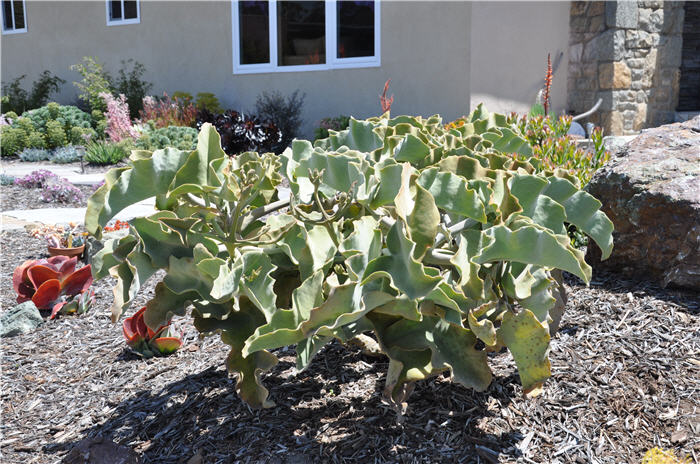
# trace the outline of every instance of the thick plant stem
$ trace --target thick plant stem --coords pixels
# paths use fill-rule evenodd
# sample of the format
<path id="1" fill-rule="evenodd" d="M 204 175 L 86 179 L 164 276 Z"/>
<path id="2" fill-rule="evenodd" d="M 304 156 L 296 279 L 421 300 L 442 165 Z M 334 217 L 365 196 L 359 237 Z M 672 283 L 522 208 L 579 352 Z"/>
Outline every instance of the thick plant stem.
<path id="1" fill-rule="evenodd" d="M 241 226 L 241 230 L 245 230 L 250 224 L 261 217 L 271 213 L 289 206 L 290 202 L 289 200 L 280 200 L 275 202 L 256 208 L 249 212 L 244 218 Z"/>

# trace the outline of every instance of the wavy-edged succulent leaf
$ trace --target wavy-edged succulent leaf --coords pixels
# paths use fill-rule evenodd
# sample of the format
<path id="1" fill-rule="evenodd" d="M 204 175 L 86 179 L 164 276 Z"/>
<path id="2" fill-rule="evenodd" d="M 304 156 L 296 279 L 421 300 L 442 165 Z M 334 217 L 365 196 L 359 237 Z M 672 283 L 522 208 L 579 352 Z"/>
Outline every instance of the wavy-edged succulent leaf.
<path id="1" fill-rule="evenodd" d="M 369 262 L 362 279 L 363 285 L 374 279 L 381 278 L 388 278 L 393 287 L 402 292 L 412 299 L 420 298 L 425 296 L 436 287 L 441 278 L 427 275 L 424 266 L 413 257 L 415 244 L 407 238 L 398 220 L 389 230 L 386 240 L 389 255 L 379 257 Z"/>
<path id="2" fill-rule="evenodd" d="M 571 247 L 567 236 L 553 234 L 546 229 L 541 229 L 531 225 L 523 225 L 516 230 L 512 230 L 504 226 L 495 226 L 483 232 L 491 241 L 473 260 L 480 264 L 495 261 L 512 261 L 546 267 L 561 269 L 576 275 L 586 282 L 590 282 L 592 270 L 585 262 L 583 253 Z"/>
<path id="3" fill-rule="evenodd" d="M 580 190 L 567 179 L 556 177 L 548 177 L 550 184 L 543 193 L 561 204 L 566 209 L 567 222 L 574 225 L 593 239 L 602 251 L 602 259 L 606 259 L 611 255 L 613 244 L 612 232 L 614 228 L 612 222 L 600 209 L 603 204 L 585 191 Z"/>
<path id="4" fill-rule="evenodd" d="M 244 297 L 239 301 L 239 311 L 233 311 L 232 302 L 221 304 L 210 303 L 205 305 L 194 303 L 197 310 L 193 313 L 195 326 L 200 332 L 207 333 L 220 330 L 222 341 L 232 347 L 226 361 L 229 370 L 238 373 L 238 380 L 235 389 L 243 401 L 256 408 L 267 408 L 272 407 L 276 404 L 268 398 L 268 391 L 261 383 L 260 376 L 274 367 L 278 361 L 276 356 L 264 350 L 254 352 L 246 356 L 241 354 L 245 341 L 265 320 L 263 314 Z M 205 318 L 200 315 L 212 311 L 225 313 L 229 315 L 227 319 Z M 221 306 L 216 310 L 211 309 L 211 305 Z"/>
<path id="5" fill-rule="evenodd" d="M 170 190 L 186 183 L 205 183 L 209 176 L 209 162 L 224 155 L 220 145 L 220 137 L 209 123 L 203 125 L 199 135 L 197 149 L 191 153 L 171 148 L 154 151 L 148 158 L 144 153 L 137 159 L 132 159 L 128 167 L 110 170 L 105 176 L 105 184 L 96 191 L 89 199 L 86 213 L 85 224 L 87 231 L 99 238 L 101 234 L 101 228 L 120 211 L 129 206 L 152 197 L 166 194 Z M 182 168 L 183 172 L 177 176 Z"/>
<path id="6" fill-rule="evenodd" d="M 509 311 L 505 313 L 501 326 L 497 332 L 498 336 L 508 348 L 512 354 L 518 368 L 518 371 L 525 394 L 536 396 L 541 392 L 542 384 L 551 374 L 548 356 L 550 336 L 547 326 L 540 323 L 532 312 L 526 309 L 514 314 Z"/>

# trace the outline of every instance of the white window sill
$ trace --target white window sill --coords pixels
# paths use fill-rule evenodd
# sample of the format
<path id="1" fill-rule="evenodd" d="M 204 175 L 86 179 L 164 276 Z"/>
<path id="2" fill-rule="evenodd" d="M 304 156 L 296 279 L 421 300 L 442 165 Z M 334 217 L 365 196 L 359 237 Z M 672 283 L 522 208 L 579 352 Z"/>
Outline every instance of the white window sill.
<path id="1" fill-rule="evenodd" d="M 107 21 L 107 26 L 116 26 L 125 25 L 140 24 L 140 18 L 135 18 L 137 19 L 119 20 Z"/>
<path id="2" fill-rule="evenodd" d="M 27 32 L 27 28 L 26 27 L 22 29 L 20 29 L 2 30 L 2 35 L 9 35 L 16 34 L 25 33 Z"/>

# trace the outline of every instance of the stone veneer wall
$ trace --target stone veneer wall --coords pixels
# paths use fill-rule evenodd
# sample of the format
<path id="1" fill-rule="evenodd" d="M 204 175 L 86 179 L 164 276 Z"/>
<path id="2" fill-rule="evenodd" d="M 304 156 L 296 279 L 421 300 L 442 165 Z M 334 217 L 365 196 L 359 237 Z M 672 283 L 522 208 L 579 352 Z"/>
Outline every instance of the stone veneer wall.
<path id="1" fill-rule="evenodd" d="M 591 2 L 575 1 L 571 3 L 570 18 L 569 65 L 567 106 L 571 112 L 580 113 L 592 107 L 599 97 L 603 99 L 600 110 L 588 120 L 603 127 L 608 135 L 625 135 L 637 132 L 641 129 L 673 122 L 678 99 L 682 44 L 683 14 L 683 1 L 651 1 Z"/>

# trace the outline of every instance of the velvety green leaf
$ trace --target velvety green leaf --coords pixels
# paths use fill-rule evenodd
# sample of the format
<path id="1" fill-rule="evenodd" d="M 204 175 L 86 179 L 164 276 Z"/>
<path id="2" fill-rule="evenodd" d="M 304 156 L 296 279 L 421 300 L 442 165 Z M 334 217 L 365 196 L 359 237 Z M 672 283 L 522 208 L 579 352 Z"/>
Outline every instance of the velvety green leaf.
<path id="1" fill-rule="evenodd" d="M 418 179 L 418 184 L 430 192 L 434 199 L 437 206 L 441 209 L 470 218 L 474 219 L 482 223 L 486 222 L 486 218 L 483 204 L 475 191 L 468 188 L 466 180 L 463 178 L 450 172 L 441 172 L 436 168 L 430 168 L 422 171 Z"/>
<path id="2" fill-rule="evenodd" d="M 494 226 L 483 233 L 494 241 L 482 249 L 479 255 L 474 258 L 474 262 L 480 264 L 488 262 L 504 260 L 561 269 L 576 275 L 586 282 L 590 282 L 591 274 L 591 268 L 586 264 L 582 253 L 570 246 L 567 236 L 557 236 L 546 230 L 539 229 L 533 226 L 524 226 L 514 231 L 504 226 Z"/>
<path id="3" fill-rule="evenodd" d="M 402 229 L 401 222 L 397 221 L 389 231 L 386 239 L 389 255 L 376 258 L 369 263 L 363 276 L 362 284 L 378 278 L 388 278 L 397 290 L 405 293 L 409 298 L 414 299 L 424 297 L 437 285 L 441 278 L 428 276 L 425 271 L 424 266 L 413 258 L 413 251 L 416 245 L 408 239 Z"/>
<path id="4" fill-rule="evenodd" d="M 612 252 L 613 242 L 612 234 L 614 226 L 609 219 L 600 209 L 601 205 L 600 201 L 596 199 L 586 192 L 580 191 L 569 181 L 556 177 L 548 177 L 550 184 L 543 193 L 562 205 L 566 211 L 567 222 L 574 225 L 593 239 L 602 251 L 602 259 L 607 259 Z"/>
<path id="5" fill-rule="evenodd" d="M 550 337 L 547 327 L 542 325 L 531 311 L 525 309 L 516 314 L 509 311 L 505 313 L 501 326 L 498 330 L 498 336 L 509 349 L 515 360 L 523 389 L 526 394 L 536 395 L 540 392 L 543 382 L 551 375 L 548 354 Z"/>
<path id="6" fill-rule="evenodd" d="M 274 402 L 268 399 L 268 391 L 261 383 L 260 376 L 274 367 L 278 361 L 276 357 L 267 351 L 258 351 L 247 356 L 241 354 L 244 342 L 264 320 L 262 313 L 251 303 L 242 297 L 239 310 L 234 312 L 230 301 L 222 304 L 221 312 L 226 312 L 231 315 L 225 320 L 210 318 L 204 318 L 199 315 L 199 308 L 194 314 L 194 324 L 199 331 L 205 333 L 220 330 L 222 341 L 232 347 L 227 359 L 228 370 L 239 373 L 236 389 L 241 399 L 253 407 L 258 408 L 267 408 L 275 406 Z"/>

